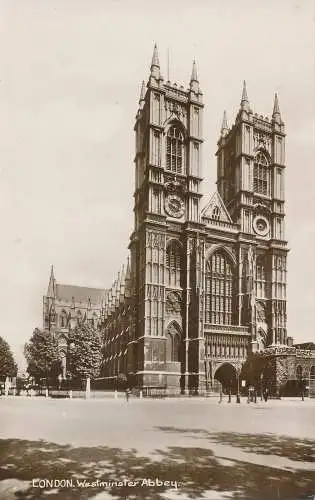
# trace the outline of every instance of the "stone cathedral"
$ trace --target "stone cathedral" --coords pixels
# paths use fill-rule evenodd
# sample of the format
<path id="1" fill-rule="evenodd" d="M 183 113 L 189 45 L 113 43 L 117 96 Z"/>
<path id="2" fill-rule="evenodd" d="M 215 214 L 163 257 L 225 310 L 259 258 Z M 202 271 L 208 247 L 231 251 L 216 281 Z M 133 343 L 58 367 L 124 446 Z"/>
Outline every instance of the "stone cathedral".
<path id="1" fill-rule="evenodd" d="M 98 291 L 94 309 L 104 341 L 102 375 L 109 382 L 123 373 L 131 386 L 146 388 L 164 387 L 170 393 L 212 390 L 219 383 L 226 387 L 234 386 L 250 353 L 268 353 L 274 356 L 286 378 L 296 378 L 295 372 L 298 365 L 300 377 L 308 378 L 310 369 L 315 373 L 315 360 L 310 352 L 292 347 L 293 338 L 287 336 L 286 322 L 287 244 L 285 236 L 285 127 L 281 117 L 277 94 L 274 99 L 271 118 L 253 112 L 244 83 L 239 109 L 233 125 L 229 129 L 225 112 L 217 145 L 217 189 L 202 210 L 201 175 L 204 104 L 195 61 L 188 89 L 163 79 L 155 45 L 148 82 L 143 82 L 134 129 L 136 139 L 134 205 L 134 227 L 129 243 L 130 257 L 110 289 Z M 72 317 L 76 316 L 75 303 L 82 310 L 82 289 L 80 293 L 81 301 L 72 298 Z M 86 306 L 92 302 L 86 291 Z"/>
<path id="2" fill-rule="evenodd" d="M 118 358 L 111 338 L 117 335 L 114 327 L 111 335 L 111 318 L 114 308 L 117 284 L 110 293 L 105 313 L 106 344 L 105 370 L 107 377 L 121 371 L 120 362 L 139 387 L 162 386 L 183 390 L 213 386 L 220 370 L 231 365 L 238 373 L 249 352 L 263 350 L 266 346 L 287 344 L 286 318 L 286 273 L 288 247 L 285 238 L 284 178 L 285 174 L 285 127 L 281 118 L 277 95 L 274 101 L 272 117 L 259 116 L 252 111 L 244 84 L 240 107 L 233 126 L 229 129 L 225 113 L 217 147 L 217 190 L 201 211 L 201 173 L 204 102 L 194 61 L 188 90 L 163 79 L 155 46 L 148 83 L 143 83 L 134 130 L 136 137 L 134 209 L 134 230 L 130 239 L 130 264 L 128 271 L 130 282 L 130 318 L 127 335 L 122 335 L 121 340 L 125 347 Z"/>

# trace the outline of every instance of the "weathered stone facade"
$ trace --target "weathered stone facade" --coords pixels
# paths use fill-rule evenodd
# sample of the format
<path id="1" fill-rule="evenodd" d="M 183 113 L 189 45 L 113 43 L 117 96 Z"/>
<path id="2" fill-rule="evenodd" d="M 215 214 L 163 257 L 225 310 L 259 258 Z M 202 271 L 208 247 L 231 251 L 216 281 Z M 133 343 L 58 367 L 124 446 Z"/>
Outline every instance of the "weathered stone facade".
<path id="1" fill-rule="evenodd" d="M 271 119 L 253 113 L 250 107 L 245 84 L 239 110 L 233 127 L 229 129 L 224 115 L 217 153 L 217 190 L 204 209 L 200 210 L 204 104 L 194 61 L 189 89 L 163 81 L 156 47 L 155 46 L 148 83 L 142 86 L 135 127 L 136 139 L 134 207 L 135 223 L 130 242 L 131 265 L 130 274 L 131 285 L 129 339 L 125 339 L 126 350 L 130 355 L 128 374 L 137 386 L 166 386 L 169 390 L 182 391 L 210 389 L 215 386 L 215 378 L 227 384 L 224 367 L 235 382 L 249 353 L 264 350 L 267 345 L 286 345 L 286 285 L 287 245 L 284 234 L 284 218 L 285 132 L 276 95 Z"/>
<path id="2" fill-rule="evenodd" d="M 67 361 L 69 353 L 69 333 L 78 324 L 87 322 L 96 327 L 100 324 L 101 313 L 104 308 L 104 302 L 107 292 L 106 290 L 79 286 L 59 284 L 55 279 L 53 267 L 52 266 L 47 292 L 43 299 L 43 328 L 52 331 L 58 340 L 63 368 L 63 377 L 65 378 L 67 374 Z"/>
<path id="3" fill-rule="evenodd" d="M 254 352 L 271 361 L 270 390 L 276 393 L 290 380 L 297 380 L 297 368 L 301 366 L 303 379 L 311 371 L 312 353 L 291 348 L 292 339 L 286 336 L 287 303 L 286 298 L 288 249 L 285 234 L 285 127 L 281 117 L 277 94 L 275 98 L 271 118 L 254 114 L 250 106 L 245 83 L 238 112 L 233 126 L 229 129 L 225 112 L 217 147 L 217 190 L 201 210 L 202 150 L 204 137 L 203 122 L 204 105 L 195 62 L 188 88 L 163 80 L 156 46 L 155 47 L 148 81 L 142 85 L 135 126 L 136 141 L 134 207 L 134 229 L 130 238 L 130 260 L 108 292 L 104 292 L 100 323 L 104 339 L 102 376 L 110 382 L 123 373 L 131 385 L 141 387 L 164 387 L 170 392 L 199 392 L 221 388 L 238 390 L 246 360 Z"/>

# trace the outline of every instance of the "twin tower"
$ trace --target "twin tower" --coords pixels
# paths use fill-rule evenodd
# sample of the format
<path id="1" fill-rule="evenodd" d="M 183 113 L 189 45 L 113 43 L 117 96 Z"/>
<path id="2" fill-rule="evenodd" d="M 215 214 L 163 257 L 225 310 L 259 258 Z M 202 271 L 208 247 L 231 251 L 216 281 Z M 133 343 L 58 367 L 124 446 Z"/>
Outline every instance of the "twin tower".
<path id="1" fill-rule="evenodd" d="M 203 123 L 204 102 L 194 61 L 188 90 L 164 80 L 161 72 L 157 49 L 155 45 L 148 82 L 142 86 L 135 126 L 136 141 L 134 207 L 134 230 L 130 239 L 130 296 L 126 299 L 123 334 L 119 336 L 119 316 L 117 312 L 115 332 L 112 328 L 113 320 L 106 314 L 105 329 L 105 344 L 112 350 L 105 355 L 104 376 L 114 376 L 123 370 L 134 385 L 145 387 L 167 387 L 168 392 L 175 392 L 214 387 L 218 381 L 223 384 L 237 378 L 249 352 L 260 351 L 273 344 L 287 344 L 286 317 L 286 264 L 288 251 L 284 233 L 284 218 L 285 132 L 276 95 L 272 117 L 254 115 L 249 102 L 245 84 L 235 124 L 229 129 L 224 115 L 217 151 L 217 190 L 202 208 L 201 179 L 202 146 L 204 138 Z"/>

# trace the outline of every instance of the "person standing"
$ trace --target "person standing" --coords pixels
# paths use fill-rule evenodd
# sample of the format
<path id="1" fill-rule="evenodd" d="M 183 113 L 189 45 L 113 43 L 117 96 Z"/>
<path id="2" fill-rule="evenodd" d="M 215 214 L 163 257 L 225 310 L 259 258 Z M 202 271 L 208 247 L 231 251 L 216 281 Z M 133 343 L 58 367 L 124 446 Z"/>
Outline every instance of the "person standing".
<path id="1" fill-rule="evenodd" d="M 127 404 L 129 401 L 130 391 L 131 390 L 127 387 L 125 391 L 126 400 Z"/>

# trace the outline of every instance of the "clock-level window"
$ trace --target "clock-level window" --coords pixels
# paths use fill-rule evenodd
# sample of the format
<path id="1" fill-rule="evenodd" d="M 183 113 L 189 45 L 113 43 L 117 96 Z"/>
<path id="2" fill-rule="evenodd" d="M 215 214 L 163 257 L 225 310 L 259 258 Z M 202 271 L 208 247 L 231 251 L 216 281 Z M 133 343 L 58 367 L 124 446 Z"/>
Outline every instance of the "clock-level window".
<path id="1" fill-rule="evenodd" d="M 184 152 L 183 135 L 178 127 L 172 126 L 169 130 L 167 134 L 166 145 L 166 169 L 175 173 L 182 173 L 183 169 L 184 157 Z"/>
<path id="2" fill-rule="evenodd" d="M 270 196 L 270 180 L 269 163 L 267 157 L 260 151 L 256 156 L 254 162 L 253 188 L 255 193 L 264 195 L 266 196 Z"/>

